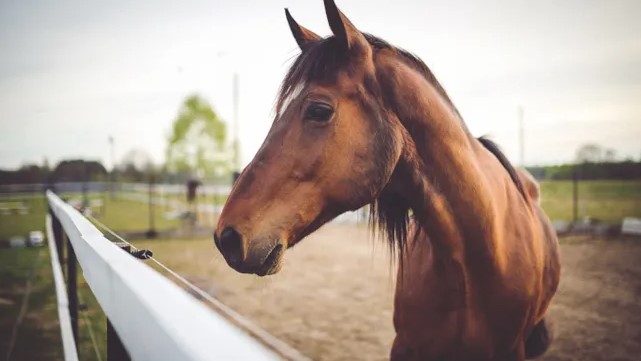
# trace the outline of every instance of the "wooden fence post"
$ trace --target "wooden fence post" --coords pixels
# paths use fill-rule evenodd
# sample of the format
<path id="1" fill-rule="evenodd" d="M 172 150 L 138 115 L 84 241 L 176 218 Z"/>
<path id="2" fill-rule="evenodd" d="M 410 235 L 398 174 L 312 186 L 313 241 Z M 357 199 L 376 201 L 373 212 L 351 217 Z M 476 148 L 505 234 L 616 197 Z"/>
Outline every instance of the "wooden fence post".
<path id="1" fill-rule="evenodd" d="M 123 344 L 121 340 L 108 318 L 107 319 L 107 361 L 130 361 L 131 359 Z"/>
<path id="2" fill-rule="evenodd" d="M 49 207 L 49 212 L 52 222 L 52 230 L 57 251 L 58 255 L 58 262 L 62 265 L 64 260 L 63 251 L 63 229 L 61 223 L 51 209 Z"/>
<path id="3" fill-rule="evenodd" d="M 67 276 L 69 311 L 73 333 L 76 344 L 78 343 L 78 305 L 77 282 L 77 261 L 74 249 L 69 238 L 63 234 L 63 237 L 67 239 L 66 245 L 67 251 L 67 257 L 66 261 L 67 269 Z"/>

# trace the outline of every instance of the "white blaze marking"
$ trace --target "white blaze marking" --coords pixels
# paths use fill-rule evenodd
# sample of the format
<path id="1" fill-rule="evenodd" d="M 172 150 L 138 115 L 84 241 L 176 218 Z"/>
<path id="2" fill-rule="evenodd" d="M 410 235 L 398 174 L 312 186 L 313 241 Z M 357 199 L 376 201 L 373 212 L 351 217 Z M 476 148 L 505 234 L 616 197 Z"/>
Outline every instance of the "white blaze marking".
<path id="1" fill-rule="evenodd" d="M 277 116 L 277 120 L 280 119 L 280 118 L 284 111 L 288 108 L 292 101 L 298 97 L 301 93 L 305 87 L 305 82 L 300 82 L 302 83 L 297 84 L 283 102 L 280 108 L 279 112 Z"/>

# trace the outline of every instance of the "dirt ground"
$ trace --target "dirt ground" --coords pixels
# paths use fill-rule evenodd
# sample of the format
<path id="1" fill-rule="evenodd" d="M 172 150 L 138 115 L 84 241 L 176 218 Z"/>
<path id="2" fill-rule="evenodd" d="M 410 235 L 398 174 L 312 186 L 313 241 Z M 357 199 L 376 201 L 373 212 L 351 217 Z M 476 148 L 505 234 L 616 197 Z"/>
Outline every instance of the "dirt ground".
<path id="1" fill-rule="evenodd" d="M 394 335 L 392 324 L 394 274 L 385 245 L 370 238 L 365 227 L 330 225 L 317 232 L 287 253 L 285 267 L 278 275 L 264 278 L 237 274 L 228 268 L 210 241 L 160 242 L 145 245 L 153 249 L 157 257 L 256 323 L 314 360 L 386 360 Z M 556 339 L 552 347 L 542 360 L 641 360 L 641 241 L 606 240 L 564 239 L 561 247 L 564 266 L 561 285 L 551 307 L 550 318 L 554 326 Z"/>

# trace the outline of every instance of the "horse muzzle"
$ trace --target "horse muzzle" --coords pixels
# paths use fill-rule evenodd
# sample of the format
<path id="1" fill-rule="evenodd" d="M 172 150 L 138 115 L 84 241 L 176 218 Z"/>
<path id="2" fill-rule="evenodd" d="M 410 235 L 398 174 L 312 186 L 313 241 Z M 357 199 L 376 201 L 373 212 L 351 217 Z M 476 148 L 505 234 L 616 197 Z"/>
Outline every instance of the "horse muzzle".
<path id="1" fill-rule="evenodd" d="M 217 231 L 214 234 L 214 239 L 216 246 L 224 257 L 228 265 L 240 273 L 253 274 L 260 276 L 275 274 L 281 269 L 281 260 L 285 250 L 283 244 L 276 239 L 258 239 L 247 242 L 241 234 L 232 227 L 224 227 L 219 236 Z"/>

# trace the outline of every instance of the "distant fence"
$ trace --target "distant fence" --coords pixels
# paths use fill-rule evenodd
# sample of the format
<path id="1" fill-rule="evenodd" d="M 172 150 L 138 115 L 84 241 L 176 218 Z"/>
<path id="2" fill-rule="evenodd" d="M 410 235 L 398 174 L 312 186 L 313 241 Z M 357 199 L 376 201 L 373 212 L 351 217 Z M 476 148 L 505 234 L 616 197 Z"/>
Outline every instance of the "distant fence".
<path id="1" fill-rule="evenodd" d="M 103 192 L 109 189 L 109 183 L 105 182 L 57 182 L 59 183 L 47 184 L 42 183 L 26 184 L 16 184 L 0 185 L 0 195 L 5 194 L 36 193 L 40 193 L 51 187 L 58 193 L 79 192 Z"/>
<path id="2" fill-rule="evenodd" d="M 76 273 L 76 260 L 80 264 L 86 281 L 106 315 L 108 321 L 107 330 L 108 360 L 219 360 L 273 360 L 283 358 L 298 359 L 283 353 L 278 355 L 261 343 L 251 337 L 150 267 L 135 258 L 104 237 L 102 233 L 80 213 L 49 190 L 46 194 L 50 209 L 48 227 L 61 330 L 66 360 L 76 360 L 75 344 L 78 340 Z M 67 270 L 67 293 L 65 294 L 60 263 L 65 263 Z"/>
<path id="3" fill-rule="evenodd" d="M 90 193 L 99 192 L 107 192 L 113 190 L 119 192 L 147 193 L 150 187 L 150 183 L 115 182 L 117 183 L 101 182 L 95 182 L 58 182 L 50 184 L 41 183 L 27 184 L 14 184 L 0 185 L 0 194 L 25 193 L 40 193 L 49 188 L 53 189 L 57 193 L 79 193 L 85 191 Z M 210 195 L 225 196 L 229 194 L 231 190 L 231 185 L 227 184 L 204 184 L 198 188 L 198 194 L 204 196 Z M 186 194 L 186 185 L 182 184 L 154 183 L 152 185 L 153 192 L 162 194 L 173 195 Z"/>
<path id="4" fill-rule="evenodd" d="M 160 183 L 151 185 L 146 183 L 121 183 L 95 182 L 62 182 L 50 184 L 24 184 L 0 185 L 0 201 L 5 197 L 40 197 L 47 188 L 58 194 L 71 193 L 101 193 L 105 195 L 109 192 L 114 191 L 117 198 L 133 201 L 173 207 L 177 209 L 184 209 L 185 203 L 186 186 L 182 184 L 170 184 Z M 205 184 L 198 188 L 198 196 L 226 197 L 231 191 L 231 185 L 217 184 Z M 337 217 L 332 223 L 345 224 L 355 224 L 367 222 L 367 210 L 362 209 L 354 212 L 347 212 Z M 221 203 L 214 204 L 210 201 L 198 203 L 196 211 L 205 213 L 219 214 L 223 207 Z"/>

